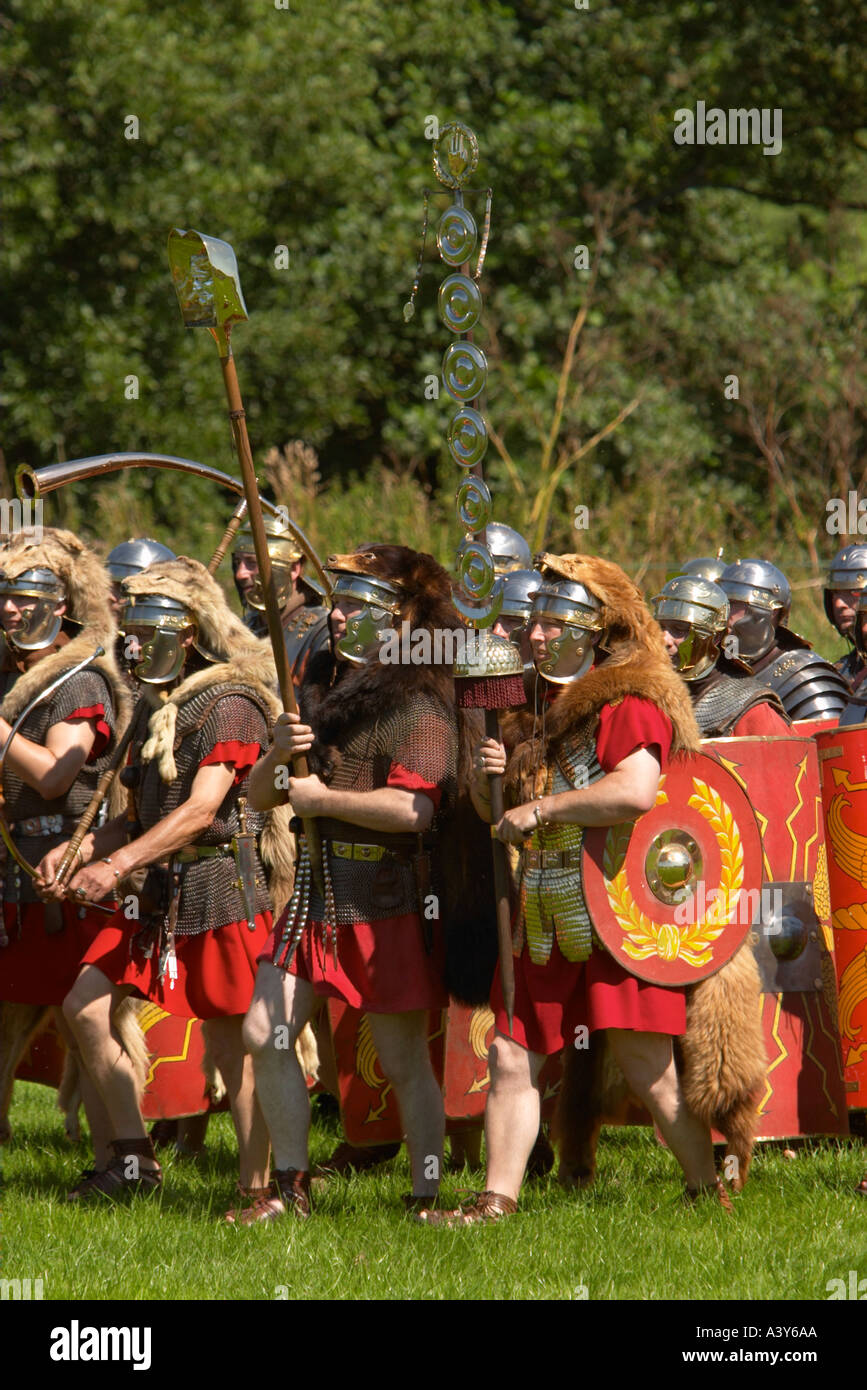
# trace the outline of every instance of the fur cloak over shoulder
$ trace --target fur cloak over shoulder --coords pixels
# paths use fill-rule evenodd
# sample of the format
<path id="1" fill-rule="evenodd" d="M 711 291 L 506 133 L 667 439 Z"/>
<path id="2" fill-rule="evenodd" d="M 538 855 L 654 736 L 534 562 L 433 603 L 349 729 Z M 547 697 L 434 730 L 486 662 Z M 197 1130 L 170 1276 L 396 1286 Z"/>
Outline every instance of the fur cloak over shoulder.
<path id="1" fill-rule="evenodd" d="M 196 626 L 195 647 L 217 659 L 184 678 L 170 693 L 144 685 L 143 696 L 153 708 L 148 727 L 148 737 L 140 753 L 145 762 L 156 758 L 161 779 L 170 783 L 177 775 L 174 753 L 177 745 L 176 728 L 179 712 L 190 699 L 208 689 L 218 695 L 221 688 L 247 687 L 267 712 L 270 724 L 281 711 L 273 656 L 268 642 L 255 637 L 231 610 L 219 585 L 199 562 L 184 556 L 156 563 L 140 573 L 126 577 L 122 586 L 125 595 L 159 594 L 184 603 Z M 289 827 L 291 808 L 282 805 L 266 813 L 265 827 L 260 838 L 261 856 L 270 871 L 270 890 L 275 912 L 280 911 L 290 895 L 294 870 L 294 849 Z"/>
<path id="2" fill-rule="evenodd" d="M 441 916 L 446 936 L 446 985 L 453 996 L 473 1005 L 487 1003 L 497 954 L 493 882 L 489 829 L 476 815 L 468 795 L 473 748 L 483 735 L 480 712 L 456 709 L 452 670 L 448 664 L 388 664 L 377 661 L 343 670 L 326 650 L 312 657 L 301 693 L 301 717 L 314 727 L 317 737 L 311 753 L 311 769 L 328 778 L 339 763 L 342 746 L 358 724 L 405 705 L 408 695 L 421 691 L 437 699 L 454 717 L 458 728 L 458 779 L 456 803 L 439 829 L 437 858 L 441 866 Z M 340 573 L 361 573 L 389 580 L 401 589 L 400 607 L 392 622 L 396 630 L 406 621 L 412 631 L 460 630 L 463 625 L 451 601 L 451 584 L 446 571 L 429 556 L 402 546 L 367 546 L 352 554 L 330 557 L 327 568 Z"/>
<path id="3" fill-rule="evenodd" d="M 29 665 L 15 681 L 0 705 L 0 715 L 11 723 L 40 691 L 102 646 L 105 653 L 92 664 L 110 686 L 115 715 L 115 739 L 121 735 L 129 720 L 132 700 L 115 660 L 116 626 L 110 604 L 110 578 L 96 555 L 73 532 L 47 527 L 40 532 L 35 529 L 22 530 L 0 549 L 0 570 L 12 580 L 32 568 L 48 568 L 61 582 L 67 595 L 64 622 L 74 626 L 71 639 L 48 650 L 43 657 Z M 122 798 L 120 786 L 115 781 L 113 789 Z"/>
<path id="4" fill-rule="evenodd" d="M 562 578 L 581 583 L 599 601 L 602 630 L 597 652 L 602 659 L 574 684 L 562 686 L 557 700 L 545 710 L 542 756 L 535 740 L 539 719 L 529 710 L 506 715 L 502 723 L 506 743 L 514 748 L 506 774 L 506 784 L 514 800 L 529 801 L 544 788 L 545 767 L 553 761 L 560 745 L 582 719 L 598 713 L 604 705 L 634 695 L 653 701 L 670 720 L 673 728 L 672 755 L 700 750 L 700 735 L 686 684 L 672 668 L 660 630 L 636 587 L 619 566 L 596 557 L 581 555 L 552 556 L 544 553 L 536 558 L 544 578 Z M 534 785 L 533 769 L 538 767 L 539 786 Z"/>

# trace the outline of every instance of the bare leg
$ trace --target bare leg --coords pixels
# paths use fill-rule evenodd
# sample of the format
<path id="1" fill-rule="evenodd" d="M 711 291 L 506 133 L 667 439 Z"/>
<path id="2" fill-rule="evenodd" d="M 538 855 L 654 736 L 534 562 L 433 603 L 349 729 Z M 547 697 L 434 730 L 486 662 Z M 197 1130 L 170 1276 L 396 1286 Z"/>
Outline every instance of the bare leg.
<path id="1" fill-rule="evenodd" d="M 428 1010 L 418 1010 L 397 1014 L 368 1014 L 371 1032 L 384 1074 L 394 1087 L 409 1152 L 414 1196 L 435 1196 L 438 1191 L 442 1168 L 444 1136 L 444 1115 L 442 1095 L 432 1068 L 427 1038 Z"/>
<path id="2" fill-rule="evenodd" d="M 109 1149 L 112 1132 L 111 1120 L 101 1095 L 83 1060 L 75 1034 L 64 1016 L 62 1008 L 56 1008 L 54 1013 L 57 1026 L 78 1067 L 78 1083 L 90 1132 L 94 1156 L 94 1166 L 99 1172 L 107 1168 L 113 1157 Z"/>
<path id="3" fill-rule="evenodd" d="M 316 1009 L 317 998 L 310 984 L 269 963 L 261 963 L 258 970 L 254 995 L 243 1025 L 243 1042 L 253 1061 L 256 1089 L 271 1140 L 275 1167 L 282 1170 L 290 1168 L 307 1171 L 309 1167 L 308 1140 L 310 1117 L 310 1104 L 306 1081 L 295 1052 L 295 1040 Z"/>
<path id="4" fill-rule="evenodd" d="M 690 1189 L 713 1185 L 716 1180 L 710 1131 L 687 1107 L 683 1098 L 675 1065 L 671 1037 L 665 1034 L 608 1029 L 608 1036 L 613 1054 L 635 1096 L 647 1106 L 665 1139 L 680 1164 Z"/>
<path id="5" fill-rule="evenodd" d="M 242 1037 L 243 1016 L 208 1019 L 203 1025 L 211 1055 L 225 1081 L 239 1147 L 240 1181 L 243 1188 L 264 1187 L 268 1180 L 269 1139 L 264 1119 L 255 1091 L 252 1059 L 245 1054 Z"/>
<path id="6" fill-rule="evenodd" d="M 130 990 L 113 984 L 96 966 L 86 965 L 81 971 L 72 989 L 64 1001 L 63 1014 L 75 1037 L 83 1060 L 101 1097 L 110 1120 L 112 1132 L 116 1139 L 146 1139 L 146 1132 L 139 1105 L 135 1071 L 112 1022 L 112 1013 Z M 139 1161 L 142 1169 L 158 1168 L 155 1160 L 142 1156 Z"/>
<path id="7" fill-rule="evenodd" d="M 487 1152 L 486 1189 L 517 1200 L 528 1159 L 538 1137 L 540 1120 L 540 1102 L 538 1080 L 545 1058 L 522 1047 L 515 1041 L 496 1032 L 489 1054 L 490 1086 L 485 1115 L 485 1129 Z"/>

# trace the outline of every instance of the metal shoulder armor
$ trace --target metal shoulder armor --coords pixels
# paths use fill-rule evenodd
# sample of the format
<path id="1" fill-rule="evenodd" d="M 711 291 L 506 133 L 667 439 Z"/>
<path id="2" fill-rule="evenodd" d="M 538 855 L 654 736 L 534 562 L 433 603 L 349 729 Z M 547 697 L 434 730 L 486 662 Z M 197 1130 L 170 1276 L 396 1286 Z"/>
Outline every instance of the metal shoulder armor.
<path id="1" fill-rule="evenodd" d="M 292 616 L 284 628 L 284 640 L 290 668 L 295 673 L 305 657 L 311 655 L 327 644 L 328 638 L 328 609 L 323 606 L 310 608 L 305 606 Z"/>
<path id="2" fill-rule="evenodd" d="M 720 680 L 694 703 L 693 711 L 703 738 L 723 737 L 729 734 L 743 714 L 760 704 L 768 704 L 776 711 L 785 717 L 786 711 L 778 695 L 753 677 L 736 678 L 720 672 Z"/>
<path id="3" fill-rule="evenodd" d="M 793 721 L 808 719 L 830 719 L 838 717 L 850 698 L 850 690 L 844 677 L 828 662 L 810 649 L 784 651 L 768 668 L 756 674 L 755 679 L 767 688 L 776 692 L 783 704 L 786 712 Z"/>

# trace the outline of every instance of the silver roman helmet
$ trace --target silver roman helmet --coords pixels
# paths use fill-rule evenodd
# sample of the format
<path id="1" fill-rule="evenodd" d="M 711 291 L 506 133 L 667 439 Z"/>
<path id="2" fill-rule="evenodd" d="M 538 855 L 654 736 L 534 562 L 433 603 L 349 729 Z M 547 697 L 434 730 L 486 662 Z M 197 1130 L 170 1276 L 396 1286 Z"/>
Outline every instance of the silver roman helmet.
<path id="1" fill-rule="evenodd" d="M 485 529 L 484 538 L 494 560 L 494 571 L 497 576 L 516 571 L 528 570 L 532 568 L 532 555 L 529 543 L 514 529 L 502 523 L 490 522 Z"/>
<path id="2" fill-rule="evenodd" d="M 277 517 L 265 515 L 263 522 L 279 609 L 283 609 L 293 594 L 294 586 L 291 572 L 293 565 L 305 557 L 294 538 Z M 257 611 L 265 611 L 265 601 L 260 579 L 250 523 L 245 519 L 237 532 L 232 553 L 232 565 L 237 590 L 242 603 Z M 256 576 L 249 586 L 242 590 L 237 577 L 237 573 L 242 556 Z M 311 585 L 318 591 L 321 586 L 314 580 Z M 305 582 L 312 582 L 305 576 Z"/>
<path id="3" fill-rule="evenodd" d="M 124 650 L 124 657 L 137 680 L 149 685 L 165 685 L 175 680 L 184 665 L 186 651 L 180 642 L 180 633 L 191 627 L 197 632 L 196 616 L 180 601 L 161 594 L 125 595 L 120 627 Z"/>
<path id="4" fill-rule="evenodd" d="M 401 607 L 404 592 L 397 584 L 379 577 L 335 568 L 330 563 L 325 567 L 333 579 L 332 606 L 338 606 L 341 598 L 354 605 L 361 605 L 360 611 L 347 618 L 344 636 L 336 644 L 337 652 L 352 664 L 363 665 L 377 653 L 388 629 L 392 628 Z"/>
<path id="5" fill-rule="evenodd" d="M 543 577 L 540 587 L 532 593 L 533 605 L 528 623 L 531 630 L 536 621 L 563 624 L 563 633 L 547 642 L 548 654 L 538 665 L 539 672 L 547 680 L 556 684 L 569 684 L 576 681 L 587 672 L 593 662 L 594 650 L 594 635 L 602 631 L 601 604 L 583 584 L 554 575 Z M 579 667 L 569 675 L 562 673 L 577 653 Z"/>
<path id="6" fill-rule="evenodd" d="M 681 575 L 689 575 L 705 579 L 717 584 L 727 564 L 722 557 L 722 547 L 716 556 L 704 556 L 693 558 L 684 563 L 681 570 Z"/>
<path id="7" fill-rule="evenodd" d="M 175 554 L 168 547 L 149 537 L 131 538 L 119 544 L 111 550 L 104 564 L 114 582 L 119 582 L 130 575 L 139 573 L 155 562 L 176 559 Z"/>
<path id="8" fill-rule="evenodd" d="M 502 603 L 499 618 L 520 619 L 520 626 L 513 628 L 509 638 L 519 643 L 521 632 L 528 622 L 533 606 L 533 596 L 544 583 L 541 573 L 533 569 L 517 569 L 504 574 Z"/>
<path id="9" fill-rule="evenodd" d="M 719 585 L 695 574 L 674 577 L 668 581 L 652 601 L 652 612 L 660 627 L 669 629 L 673 635 L 680 635 L 677 629 L 685 627 L 689 630 L 679 645 L 674 666 L 687 682 L 700 680 L 716 665 L 720 651 L 720 641 L 727 628 L 729 609 L 727 596 Z"/>
<path id="10" fill-rule="evenodd" d="M 737 602 L 745 604 L 747 612 L 730 623 L 730 631 L 738 638 L 738 656 L 749 662 L 758 660 L 769 652 L 775 644 L 777 627 L 785 627 L 791 605 L 791 588 L 784 574 L 769 561 L 753 558 L 739 560 L 725 568 L 719 582 L 731 604 Z"/>
<path id="11" fill-rule="evenodd" d="M 65 616 L 55 610 L 66 601 L 67 596 L 62 582 L 52 570 L 42 567 L 33 567 L 11 578 L 0 571 L 0 601 L 7 596 L 14 600 L 20 616 L 14 620 L 17 625 L 6 628 L 6 639 L 14 647 L 24 651 L 39 651 L 51 646 L 59 634 Z"/>
<path id="12" fill-rule="evenodd" d="M 823 593 L 825 614 L 832 626 L 837 627 L 832 611 L 832 597 L 835 592 L 863 592 L 867 586 L 867 544 L 850 544 L 839 551 L 831 561 Z M 853 630 L 841 633 L 855 641 L 854 624 Z"/>

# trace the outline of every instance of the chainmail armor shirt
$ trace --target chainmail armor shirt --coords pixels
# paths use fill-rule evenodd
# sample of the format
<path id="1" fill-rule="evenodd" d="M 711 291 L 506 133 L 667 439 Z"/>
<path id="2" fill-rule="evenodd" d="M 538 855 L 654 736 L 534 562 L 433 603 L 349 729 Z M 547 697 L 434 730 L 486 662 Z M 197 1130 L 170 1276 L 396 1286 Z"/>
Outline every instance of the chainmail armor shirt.
<path id="1" fill-rule="evenodd" d="M 434 821 L 424 837 L 426 843 L 435 838 L 439 824 L 455 803 L 458 753 L 457 725 L 452 712 L 426 692 L 410 692 L 402 705 L 357 725 L 342 748 L 340 761 L 323 779 L 332 789 L 367 792 L 387 786 L 422 791 L 435 803 Z M 383 843 L 388 836 L 348 822 L 329 820 L 325 837 L 338 926 L 375 922 L 418 913 L 419 902 L 414 869 L 405 853 L 372 863 L 339 857 L 330 848 L 335 840 L 364 844 L 367 832 L 372 842 Z M 311 899 L 310 919 L 325 921 L 325 904 L 314 890 Z"/>
<path id="2" fill-rule="evenodd" d="M 156 758 L 144 763 L 136 794 L 136 807 L 142 830 L 146 832 L 189 799 L 196 774 L 212 752 L 224 743 L 257 744 L 262 751 L 269 746 L 269 726 L 266 711 L 248 687 L 221 687 L 217 697 L 213 687 L 198 693 L 185 703 L 178 714 L 174 754 L 178 776 L 169 784 L 160 779 Z M 195 935 L 246 919 L 243 897 L 236 885 L 237 871 L 233 855 L 229 853 L 180 865 L 180 895 L 175 935 Z M 207 846 L 228 845 L 240 828 L 238 809 L 238 782 L 229 789 L 210 826 L 197 835 L 195 844 Z M 143 888 L 143 899 L 163 915 L 168 911 L 168 876 L 164 866 L 150 866 Z M 264 870 L 256 852 L 256 913 L 265 913 L 270 907 Z M 258 836 L 264 823 L 264 814 L 247 809 L 247 829 Z"/>
<path id="3" fill-rule="evenodd" d="M 18 733 L 39 746 L 44 746 L 50 727 L 67 720 L 78 711 L 102 709 L 100 719 L 110 730 L 111 736 L 95 758 L 87 760 L 67 793 L 48 801 L 18 777 L 6 762 L 2 776 L 5 818 L 9 823 L 44 816 L 62 816 L 65 826 L 57 833 L 34 837 L 15 833 L 14 838 L 25 859 L 32 864 L 38 863 L 49 850 L 68 839 L 90 801 L 102 774 L 110 762 L 114 744 L 114 714 L 111 691 L 107 681 L 96 671 L 88 669 L 78 673 L 58 689 L 51 699 L 33 709 L 19 727 Z M 29 876 L 9 856 L 6 863 L 4 881 L 4 900 L 11 902 L 40 902 Z"/>

